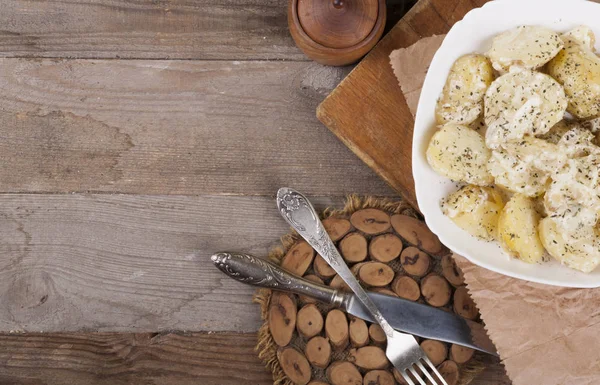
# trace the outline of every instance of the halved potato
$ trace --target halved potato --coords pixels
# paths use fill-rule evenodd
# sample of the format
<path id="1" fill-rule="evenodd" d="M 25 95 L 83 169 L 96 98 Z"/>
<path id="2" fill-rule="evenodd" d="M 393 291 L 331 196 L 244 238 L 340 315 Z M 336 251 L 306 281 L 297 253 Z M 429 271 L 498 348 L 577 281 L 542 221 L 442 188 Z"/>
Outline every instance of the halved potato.
<path id="1" fill-rule="evenodd" d="M 580 228 L 597 226 L 600 219 L 600 154 L 592 154 L 579 158 L 569 159 L 563 167 L 552 175 L 553 180 L 546 192 L 544 198 L 545 207 L 548 215 L 560 218 L 565 227 L 568 223 L 571 232 L 577 232 Z"/>
<path id="2" fill-rule="evenodd" d="M 600 58 L 591 50 L 585 45 L 574 39 L 566 39 L 564 48 L 548 63 L 547 68 L 548 74 L 558 81 L 563 86 L 569 101 L 568 112 L 580 119 L 585 119 L 600 116 Z"/>
<path id="3" fill-rule="evenodd" d="M 550 184 L 551 175 L 563 166 L 567 160 L 565 155 L 560 151 L 558 146 L 540 139 L 529 136 L 525 136 L 520 142 L 508 143 L 503 145 L 503 147 L 493 151 L 488 166 L 489 173 L 495 178 L 496 184 L 505 188 L 512 192 L 522 194 L 528 197 L 535 197 L 543 194 Z"/>
<path id="4" fill-rule="evenodd" d="M 500 243 L 513 256 L 527 263 L 535 263 L 542 262 L 545 252 L 544 247 L 539 239 L 538 230 L 538 225 L 541 218 L 535 208 L 535 201 L 521 194 L 515 194 L 505 206 L 498 219 L 498 231 Z"/>
<path id="5" fill-rule="evenodd" d="M 542 135 L 538 135 L 538 138 L 542 139 L 552 144 L 558 144 L 558 143 L 565 133 L 578 126 L 578 123 L 575 121 L 564 119 L 557 123 L 546 133 Z"/>
<path id="6" fill-rule="evenodd" d="M 590 49 L 590 50 L 594 50 L 595 42 L 595 35 L 593 31 L 587 26 L 581 25 L 561 35 L 564 40 L 576 40 L 582 45 Z"/>
<path id="7" fill-rule="evenodd" d="M 430 142 L 426 154 L 429 163 L 436 172 L 453 180 L 460 181 L 482 186 L 489 185 L 494 181 L 487 169 L 486 165 L 490 157 L 490 150 L 486 147 L 482 136 L 473 130 L 465 126 L 453 123 L 449 123 L 442 127 L 439 131 L 435 133 Z"/>
<path id="8" fill-rule="evenodd" d="M 567 237 L 566 233 L 561 228 L 559 219 L 548 217 L 541 220 L 538 230 L 541 242 L 549 254 L 554 258 L 569 267 L 587 273 L 593 271 L 600 263 L 600 235 L 597 227 L 593 228 L 587 227 L 582 229 L 577 234 L 577 238 Z"/>
<path id="9" fill-rule="evenodd" d="M 535 69 L 541 67 L 555 56 L 563 48 L 563 43 L 559 35 L 555 32 L 549 29 L 538 26 L 519 26 L 498 35 L 493 39 L 492 46 L 487 55 L 491 60 L 494 68 L 502 73 L 508 72 L 512 66 L 518 66 L 527 69 Z"/>
<path id="10" fill-rule="evenodd" d="M 436 109 L 436 119 L 439 124 L 445 124 L 450 122 L 468 125 L 476 120 L 481 114 L 483 110 L 483 98 L 487 89 L 494 79 L 493 70 L 491 64 L 487 58 L 482 55 L 471 54 L 463 56 L 456 60 L 452 67 L 440 97 L 437 102 Z"/>
<path id="11" fill-rule="evenodd" d="M 486 93 L 484 103 L 485 107 L 484 116 L 487 127 L 486 138 L 486 143 L 489 148 L 496 149 L 506 143 L 519 141 L 526 135 L 542 135 L 546 133 L 557 123 L 563 119 L 568 103 L 563 87 L 548 75 L 531 71 L 523 71 L 504 75 L 494 81 Z"/>
<path id="12" fill-rule="evenodd" d="M 600 154 L 600 148 L 595 144 L 596 137 L 592 132 L 581 127 L 575 127 L 565 133 L 558 143 L 559 148 L 570 158 L 575 158 L 584 157 L 593 154 Z"/>
<path id="13" fill-rule="evenodd" d="M 447 216 L 455 223 L 470 234 L 478 238 L 489 241 L 497 239 L 497 227 L 499 215 L 503 208 L 504 204 L 502 197 L 494 188 L 468 185 L 451 194 L 443 201 L 441 206 L 443 213 Z"/>

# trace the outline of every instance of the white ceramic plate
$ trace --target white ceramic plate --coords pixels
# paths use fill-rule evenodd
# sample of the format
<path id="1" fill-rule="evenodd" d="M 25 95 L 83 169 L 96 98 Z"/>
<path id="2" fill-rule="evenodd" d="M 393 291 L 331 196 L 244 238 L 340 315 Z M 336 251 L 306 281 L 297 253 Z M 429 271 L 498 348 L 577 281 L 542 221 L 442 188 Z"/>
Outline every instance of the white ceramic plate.
<path id="1" fill-rule="evenodd" d="M 455 183 L 439 175 L 428 165 L 425 154 L 428 143 L 435 130 L 435 106 L 453 62 L 462 55 L 475 52 L 484 53 L 489 49 L 493 36 L 519 25 L 539 25 L 563 32 L 582 24 L 591 27 L 600 41 L 600 5 L 584 0 L 497 0 L 485 4 L 482 8 L 472 10 L 459 22 L 454 25 L 436 54 L 431 64 L 421 93 L 415 122 L 413 142 L 413 172 L 418 203 L 429 227 L 447 247 L 478 265 L 505 275 L 546 284 L 570 287 L 600 287 L 600 267 L 588 275 L 568 268 L 553 260 L 549 263 L 530 265 L 509 257 L 497 243 L 484 242 L 471 236 L 442 214 L 439 202 L 451 192 L 456 190 Z"/>

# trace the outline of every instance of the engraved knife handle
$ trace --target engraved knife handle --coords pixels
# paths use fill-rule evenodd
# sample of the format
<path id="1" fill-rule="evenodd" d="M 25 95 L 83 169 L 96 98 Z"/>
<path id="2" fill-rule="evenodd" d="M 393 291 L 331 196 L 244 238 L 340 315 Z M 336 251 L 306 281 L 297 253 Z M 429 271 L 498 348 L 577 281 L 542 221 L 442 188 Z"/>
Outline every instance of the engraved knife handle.
<path id="1" fill-rule="evenodd" d="M 213 255 L 211 259 L 218 269 L 230 277 L 238 281 L 255 286 L 294 293 L 311 297 L 319 301 L 337 306 L 342 306 L 345 302 L 346 296 L 338 291 L 301 278 L 290 273 L 270 262 L 247 254 L 230 252 L 221 252 Z"/>
<path id="2" fill-rule="evenodd" d="M 322 257 L 336 272 L 350 288 L 372 316 L 382 328 L 388 338 L 393 336 L 394 330 L 360 284 L 338 251 L 325 229 L 316 211 L 308 199 L 299 192 L 290 188 L 280 188 L 277 194 L 277 205 L 281 215 Z"/>

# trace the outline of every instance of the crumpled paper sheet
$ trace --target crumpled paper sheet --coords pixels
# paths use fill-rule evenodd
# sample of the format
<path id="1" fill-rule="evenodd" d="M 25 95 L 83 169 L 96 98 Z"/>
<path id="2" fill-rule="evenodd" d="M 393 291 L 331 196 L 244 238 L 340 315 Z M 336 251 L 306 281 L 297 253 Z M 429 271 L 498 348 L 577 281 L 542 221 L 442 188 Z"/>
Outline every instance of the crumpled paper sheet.
<path id="1" fill-rule="evenodd" d="M 600 385 L 600 289 L 573 289 L 556 287 L 533 283 L 505 276 L 474 265 L 463 257 L 455 255 L 456 262 L 463 271 L 468 288 L 479 309 L 491 338 L 496 345 L 509 376 L 515 385 Z M 390 61 L 411 112 L 415 114 L 420 92 L 428 66 L 445 36 L 433 36 L 421 40 L 412 46 L 391 52 Z"/>

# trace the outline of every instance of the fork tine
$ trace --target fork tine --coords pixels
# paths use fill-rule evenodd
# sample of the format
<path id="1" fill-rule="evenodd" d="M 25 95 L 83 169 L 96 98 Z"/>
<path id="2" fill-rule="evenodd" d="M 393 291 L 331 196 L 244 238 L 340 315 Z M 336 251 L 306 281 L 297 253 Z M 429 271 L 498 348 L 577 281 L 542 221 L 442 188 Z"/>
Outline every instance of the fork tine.
<path id="1" fill-rule="evenodd" d="M 419 361 L 418 363 L 417 361 L 417 365 L 421 371 L 421 372 L 425 374 L 428 379 L 431 383 L 431 384 L 435 385 L 437 384 L 433 377 L 430 374 L 423 364 Z"/>
<path id="2" fill-rule="evenodd" d="M 404 379 L 408 384 L 409 385 L 415 385 L 415 384 L 410 377 L 405 371 L 400 372 L 400 373 Z"/>
<path id="3" fill-rule="evenodd" d="M 439 372 L 435 367 L 428 357 L 424 356 L 423 359 L 428 365 L 431 369 L 436 375 L 441 382 L 440 381 L 440 385 L 448 385 L 444 378 L 443 378 Z M 435 381 L 431 381 L 434 383 L 435 383 Z"/>
<path id="4" fill-rule="evenodd" d="M 418 380 L 419 384 L 423 385 L 427 385 L 426 384 L 421 377 L 413 367 L 409 367 L 408 369 L 414 377 Z"/>

